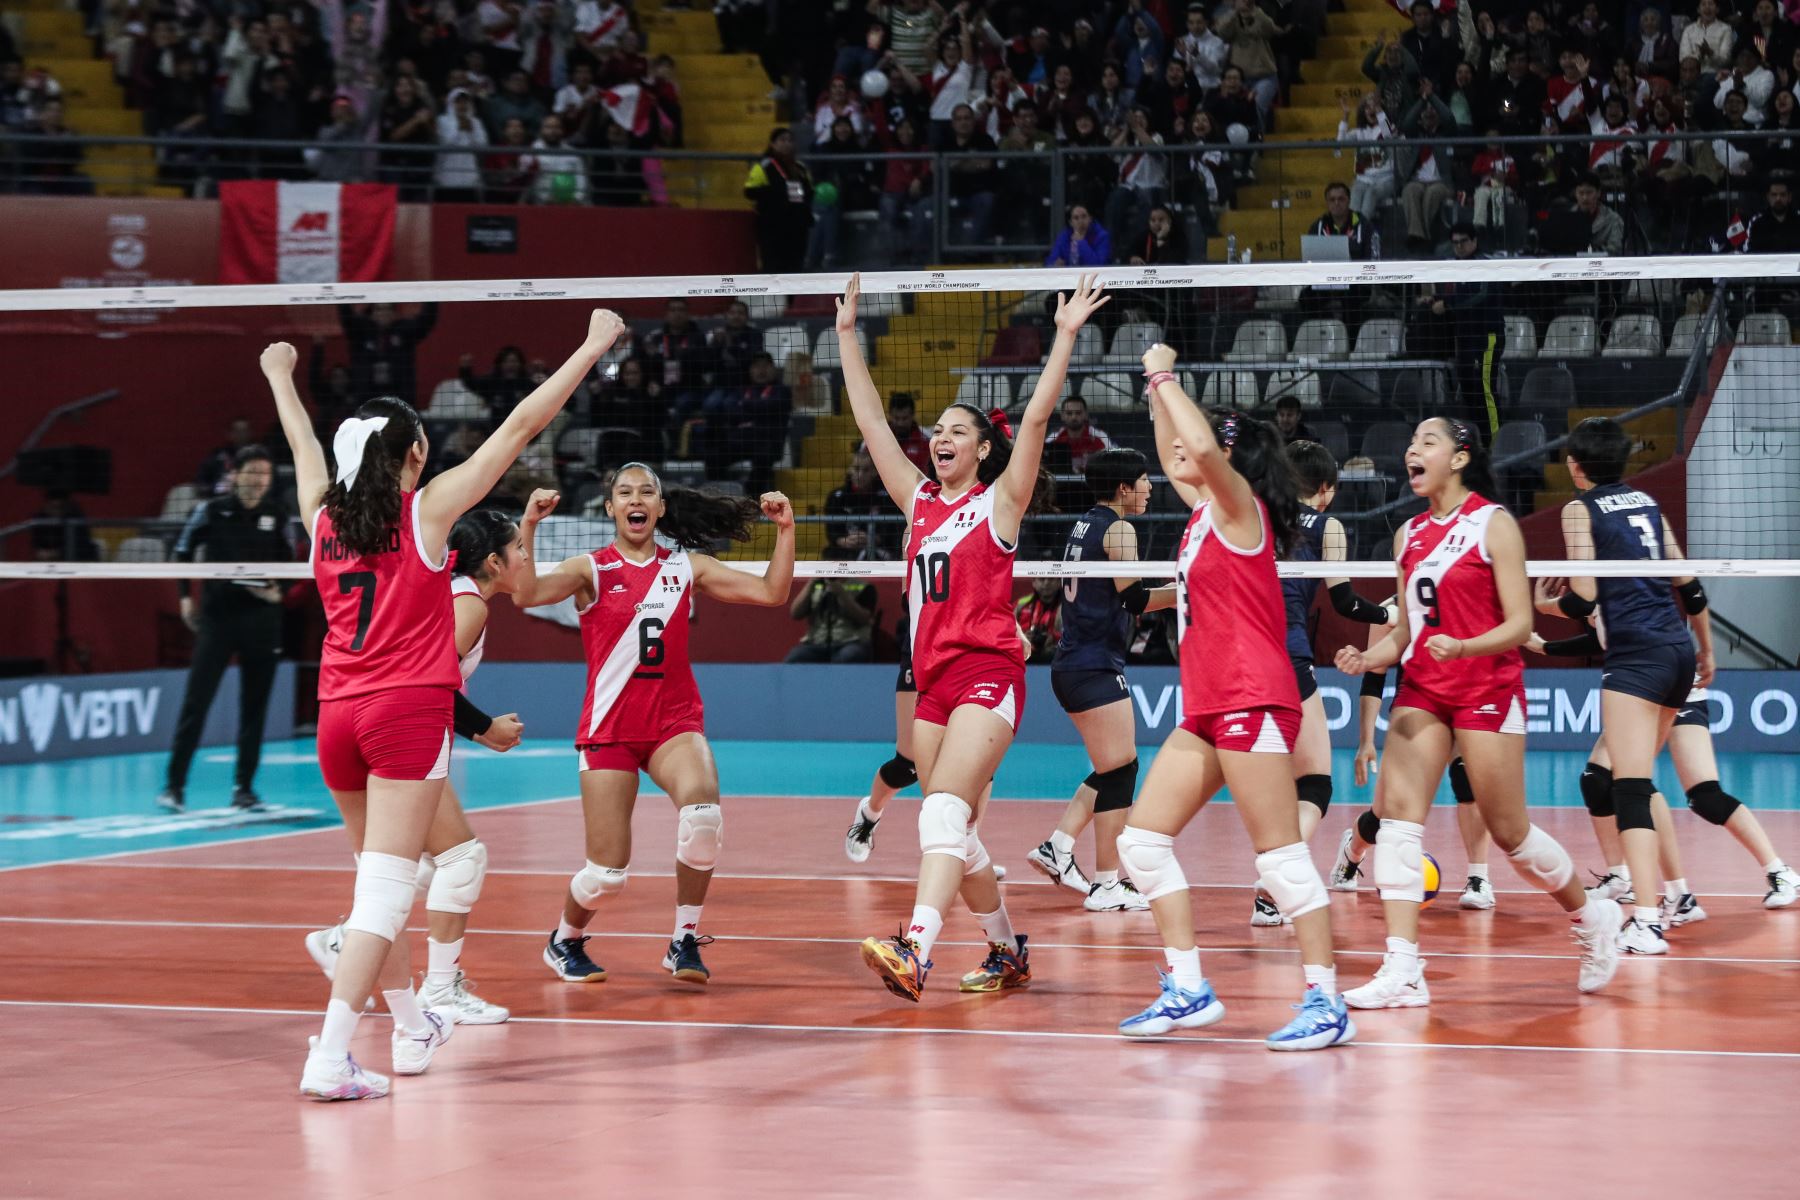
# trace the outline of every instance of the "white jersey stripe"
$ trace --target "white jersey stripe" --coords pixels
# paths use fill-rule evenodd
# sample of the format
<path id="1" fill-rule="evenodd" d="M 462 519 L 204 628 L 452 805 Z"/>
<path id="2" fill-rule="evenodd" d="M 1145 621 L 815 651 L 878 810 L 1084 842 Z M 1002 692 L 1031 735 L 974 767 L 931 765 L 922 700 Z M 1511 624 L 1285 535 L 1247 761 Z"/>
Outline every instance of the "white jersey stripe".
<path id="1" fill-rule="evenodd" d="M 588 725 L 583 737 L 592 740 L 637 669 L 644 622 L 651 619 L 667 621 L 685 619 L 692 586 L 691 563 L 686 551 L 676 551 L 664 561 L 630 565 L 648 567 L 657 575 L 658 581 L 625 628 L 594 676 Z M 678 589 L 663 593 L 660 581 L 665 578 L 674 579 Z"/>

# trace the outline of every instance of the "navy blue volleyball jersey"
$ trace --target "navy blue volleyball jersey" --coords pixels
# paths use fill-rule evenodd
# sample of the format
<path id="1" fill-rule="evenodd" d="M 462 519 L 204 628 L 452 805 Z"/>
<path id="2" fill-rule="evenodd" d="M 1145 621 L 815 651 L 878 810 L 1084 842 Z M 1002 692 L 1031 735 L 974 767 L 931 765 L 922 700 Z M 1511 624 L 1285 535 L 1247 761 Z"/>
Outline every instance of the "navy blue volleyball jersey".
<path id="1" fill-rule="evenodd" d="M 1053 661 L 1053 670 L 1103 670 L 1117 673 L 1124 671 L 1127 645 L 1132 622 L 1114 580 L 1106 578 L 1070 579 L 1064 581 L 1064 600 L 1061 609 L 1061 633 Z M 1112 508 L 1098 504 L 1076 521 L 1066 543 L 1064 561 L 1104 561 L 1107 557 L 1104 547 L 1106 533 L 1120 517 Z"/>
<path id="2" fill-rule="evenodd" d="M 1290 657 L 1312 660 L 1313 651 L 1307 623 L 1322 579 L 1286 578 L 1281 582 L 1287 622 L 1286 644 Z M 1298 519 L 1298 534 L 1287 557 L 1289 561 L 1312 562 L 1322 561 L 1326 515 L 1302 504 Z"/>
<path id="3" fill-rule="evenodd" d="M 1612 652 L 1688 642 L 1688 627 L 1667 578 L 1597 578 L 1599 607 L 1595 627 L 1605 650 Z M 1589 489 L 1579 497 L 1589 512 L 1596 560 L 1657 560 L 1664 556 L 1664 523 L 1660 508 L 1650 496 L 1622 482 Z"/>

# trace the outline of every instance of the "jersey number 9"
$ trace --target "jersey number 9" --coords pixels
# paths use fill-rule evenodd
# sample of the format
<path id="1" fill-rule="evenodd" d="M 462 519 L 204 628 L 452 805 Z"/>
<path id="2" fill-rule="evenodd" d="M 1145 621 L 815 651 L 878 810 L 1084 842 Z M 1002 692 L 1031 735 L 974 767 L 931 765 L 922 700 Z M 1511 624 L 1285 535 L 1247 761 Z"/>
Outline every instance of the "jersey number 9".
<path id="1" fill-rule="evenodd" d="M 1417 584 L 1417 593 L 1424 611 L 1423 622 L 1427 627 L 1438 627 L 1441 623 L 1435 581 L 1428 577 L 1419 577 Z"/>
<path id="2" fill-rule="evenodd" d="M 935 603 L 947 601 L 950 591 L 950 555 L 946 552 L 938 552 L 928 555 L 922 553 L 914 557 L 914 565 L 919 577 L 920 586 L 926 601 Z"/>

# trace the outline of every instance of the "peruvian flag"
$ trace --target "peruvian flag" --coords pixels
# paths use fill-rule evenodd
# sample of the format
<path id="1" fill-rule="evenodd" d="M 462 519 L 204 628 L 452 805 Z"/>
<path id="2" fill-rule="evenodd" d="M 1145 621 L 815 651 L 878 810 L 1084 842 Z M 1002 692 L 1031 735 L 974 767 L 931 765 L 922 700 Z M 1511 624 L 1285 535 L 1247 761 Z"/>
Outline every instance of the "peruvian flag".
<path id="1" fill-rule="evenodd" d="M 648 132 L 650 112 L 653 106 L 651 97 L 639 84 L 629 83 L 599 90 L 598 98 L 604 110 L 613 121 L 636 136 L 643 136 Z"/>
<path id="2" fill-rule="evenodd" d="M 226 284 L 370 282 L 386 280 L 391 274 L 396 213 L 396 189 L 393 185 L 308 182 L 246 181 L 220 184 L 220 282 Z"/>

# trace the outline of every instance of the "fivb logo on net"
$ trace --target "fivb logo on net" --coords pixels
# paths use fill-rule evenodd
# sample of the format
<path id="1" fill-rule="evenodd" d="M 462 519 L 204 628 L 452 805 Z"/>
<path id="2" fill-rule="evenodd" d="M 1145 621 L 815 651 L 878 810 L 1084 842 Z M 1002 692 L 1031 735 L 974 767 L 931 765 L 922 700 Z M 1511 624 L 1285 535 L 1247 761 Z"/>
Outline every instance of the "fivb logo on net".
<path id="1" fill-rule="evenodd" d="M 155 719 L 161 692 L 161 687 L 92 688 L 72 691 L 53 681 L 26 684 L 15 697 L 0 697 L 0 743 L 16 745 L 22 732 L 36 753 L 44 753 L 56 738 L 59 715 L 63 718 L 66 736 L 73 740 L 101 740 L 114 737 L 150 735 L 155 729 Z"/>

